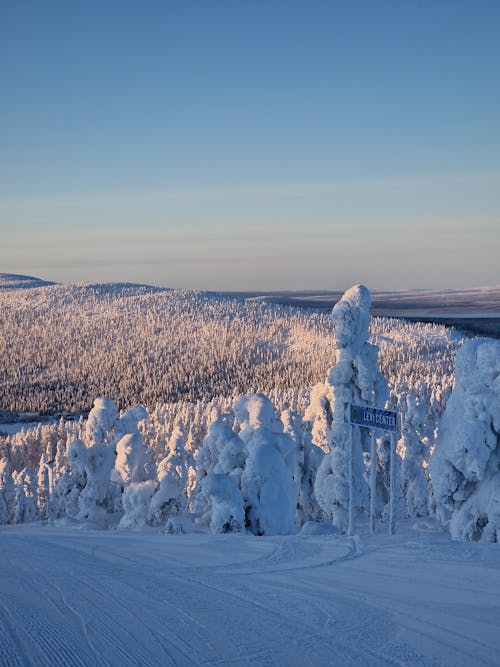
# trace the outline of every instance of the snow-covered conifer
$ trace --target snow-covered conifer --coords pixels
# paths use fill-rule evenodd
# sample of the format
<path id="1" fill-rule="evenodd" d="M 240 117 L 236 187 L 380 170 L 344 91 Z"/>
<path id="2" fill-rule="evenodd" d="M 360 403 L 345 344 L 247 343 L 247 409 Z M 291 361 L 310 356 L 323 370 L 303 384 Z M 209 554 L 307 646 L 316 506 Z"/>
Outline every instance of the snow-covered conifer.
<path id="1" fill-rule="evenodd" d="M 198 523 L 208 523 L 211 519 L 211 499 L 205 491 L 203 484 L 204 478 L 213 473 L 231 475 L 238 488 L 246 457 L 246 449 L 239 435 L 233 430 L 234 422 L 234 415 L 227 413 L 217 415 L 216 411 L 213 415 L 214 420 L 209 426 L 207 434 L 203 440 L 203 444 L 197 455 L 196 461 L 197 473 L 195 490 L 192 503 L 193 512 L 198 518 Z"/>
<path id="2" fill-rule="evenodd" d="M 14 523 L 16 511 L 15 504 L 15 486 L 11 474 L 11 467 L 8 459 L 4 457 L 0 459 L 0 524 L 5 524 Z"/>
<path id="3" fill-rule="evenodd" d="M 14 523 L 34 522 L 38 516 L 37 494 L 38 478 L 37 472 L 35 469 L 25 468 L 14 477 L 15 487 L 15 510 Z"/>
<path id="4" fill-rule="evenodd" d="M 122 491 L 110 480 L 115 461 L 114 435 L 113 430 L 118 418 L 118 412 L 115 404 L 110 399 L 100 398 L 94 401 L 94 408 L 90 411 L 85 430 L 88 446 L 78 440 L 73 442 L 70 448 L 73 460 L 78 459 L 79 464 L 83 465 L 86 476 L 86 483 L 79 497 L 80 510 L 78 517 L 98 527 L 108 527 L 110 516 L 116 510 L 116 506 Z"/>
<path id="5" fill-rule="evenodd" d="M 428 512 L 428 491 L 427 480 L 423 466 L 425 459 L 425 426 L 427 419 L 426 411 L 419 401 L 419 395 L 415 389 L 410 389 L 406 396 L 406 408 L 404 415 L 402 439 L 403 457 L 401 464 L 401 488 L 405 501 L 407 518 L 425 516 Z"/>
<path id="6" fill-rule="evenodd" d="M 113 401 L 107 398 L 97 398 L 94 402 L 94 406 L 88 416 L 85 430 L 86 440 L 90 446 L 105 444 L 109 444 L 113 439 L 113 429 L 118 419 L 118 411 L 116 406 Z"/>
<path id="7" fill-rule="evenodd" d="M 182 425 L 178 424 L 172 435 L 168 445 L 168 454 L 158 465 L 157 469 L 158 485 L 156 491 L 150 501 L 148 512 L 148 524 L 156 526 L 163 525 L 170 516 L 187 515 L 187 500 L 186 495 L 187 477 L 187 470 L 184 458 L 184 451 L 185 433 Z"/>
<path id="8" fill-rule="evenodd" d="M 245 514 L 243 501 L 240 490 L 235 480 L 229 474 L 217 474 L 211 473 L 204 478 L 202 483 L 203 491 L 212 500 L 210 516 L 210 529 L 215 533 L 239 532 L 244 531 L 245 523 Z"/>
<path id="9" fill-rule="evenodd" d="M 457 355 L 455 374 L 455 385 L 439 427 L 438 438 L 430 464 L 434 501 L 438 518 L 449 526 L 451 535 L 457 539 L 500 541 L 500 342 L 480 339 L 463 344 Z"/>
<path id="10" fill-rule="evenodd" d="M 43 453 L 40 459 L 38 471 L 38 486 L 37 490 L 38 504 L 38 512 L 41 520 L 48 520 L 51 513 L 50 511 L 51 491 L 51 464 L 49 460 L 49 456 L 45 453 Z"/>
<path id="11" fill-rule="evenodd" d="M 331 424 L 327 432 L 327 443 L 329 450 L 319 468 L 315 486 L 315 493 L 321 507 L 339 529 L 347 529 L 349 493 L 349 450 L 352 441 L 354 500 L 355 508 L 366 506 L 367 490 L 364 474 L 363 451 L 369 451 L 369 433 L 364 429 L 353 429 L 352 437 L 346 418 L 346 405 L 352 404 L 384 406 L 388 397 L 387 383 L 378 369 L 378 348 L 368 342 L 369 334 L 371 297 L 367 288 L 358 284 L 347 291 L 333 309 L 332 314 L 335 323 L 336 341 L 336 364 L 329 370 L 326 383 L 328 404 L 331 417 Z"/>
<path id="12" fill-rule="evenodd" d="M 282 411 L 281 418 L 285 433 L 291 437 L 295 445 L 295 469 L 292 474 L 298 491 L 297 508 L 297 522 L 299 526 L 308 521 L 315 521 L 320 519 L 320 509 L 314 493 L 314 485 L 318 469 L 324 456 L 324 452 L 320 448 L 313 444 L 308 422 L 304 422 L 299 414 L 291 410 Z"/>
<path id="13" fill-rule="evenodd" d="M 141 406 L 136 406 L 123 413 L 114 431 L 125 432 L 116 445 L 116 457 L 113 481 L 124 487 L 121 500 L 124 513 L 119 523 L 119 528 L 141 528 L 146 525 L 150 502 L 156 488 L 155 476 L 156 470 L 152 460 L 151 450 L 145 445 L 142 435 L 138 429 L 138 422 L 148 418 L 146 410 Z"/>
<path id="14" fill-rule="evenodd" d="M 295 452 L 295 446 L 291 437 L 283 433 L 283 426 L 270 401 L 264 394 L 250 394 L 241 398 L 234 404 L 233 409 L 242 427 L 240 435 L 248 451 L 244 470 L 241 476 L 241 493 L 244 499 L 247 525 L 253 533 L 258 535 L 289 534 L 297 531 L 296 514 L 298 492 L 293 476 L 294 464 L 288 464 Z"/>

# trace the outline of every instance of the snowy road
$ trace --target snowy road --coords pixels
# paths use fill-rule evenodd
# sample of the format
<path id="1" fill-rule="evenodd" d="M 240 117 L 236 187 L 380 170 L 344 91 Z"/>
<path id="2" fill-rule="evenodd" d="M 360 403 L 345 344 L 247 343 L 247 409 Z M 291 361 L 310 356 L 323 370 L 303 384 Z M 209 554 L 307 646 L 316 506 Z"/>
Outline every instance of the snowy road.
<path id="1" fill-rule="evenodd" d="M 395 537 L 353 538 L 320 535 L 266 538 L 246 536 L 164 535 L 156 533 L 97 532 L 37 526 L 1 527 L 0 532 L 0 666 L 135 665 L 361 665 L 498 666 L 500 662 L 500 551 L 497 545 L 451 543 L 443 534 L 408 531 Z"/>

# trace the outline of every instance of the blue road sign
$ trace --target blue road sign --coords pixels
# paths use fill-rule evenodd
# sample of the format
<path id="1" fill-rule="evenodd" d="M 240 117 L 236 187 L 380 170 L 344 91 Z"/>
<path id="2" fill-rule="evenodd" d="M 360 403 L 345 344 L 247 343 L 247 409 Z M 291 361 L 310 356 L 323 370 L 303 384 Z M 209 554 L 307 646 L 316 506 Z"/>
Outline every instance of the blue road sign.
<path id="1" fill-rule="evenodd" d="M 350 423 L 360 426 L 388 431 L 397 431 L 397 412 L 369 407 L 350 404 Z"/>

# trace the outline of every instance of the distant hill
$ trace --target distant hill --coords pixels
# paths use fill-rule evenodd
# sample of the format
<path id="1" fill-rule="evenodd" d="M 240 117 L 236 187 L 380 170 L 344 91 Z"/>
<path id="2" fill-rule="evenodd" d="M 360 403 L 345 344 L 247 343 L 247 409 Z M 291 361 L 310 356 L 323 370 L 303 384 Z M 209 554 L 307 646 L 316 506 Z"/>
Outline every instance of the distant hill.
<path id="1" fill-rule="evenodd" d="M 422 289 L 391 291 L 371 290 L 372 298 L 371 313 L 376 316 L 390 316 L 416 318 L 452 318 L 471 317 L 500 317 L 500 285 L 467 289 Z M 186 290 L 187 292 L 241 299 L 265 303 L 309 308 L 330 311 L 342 295 L 342 291 L 319 290 L 287 291 L 235 291 L 201 292 Z M 169 288 L 137 283 L 119 282 L 115 283 L 81 283 L 72 287 L 84 288 L 95 293 L 115 295 L 153 294 L 172 290 Z M 0 289 L 26 289 L 57 285 L 58 283 L 43 280 L 37 277 L 5 273 L 0 273 Z"/>
<path id="2" fill-rule="evenodd" d="M 0 289 L 26 289 L 42 287 L 56 284 L 56 283 L 40 279 L 32 276 L 4 273 L 0 273 Z"/>

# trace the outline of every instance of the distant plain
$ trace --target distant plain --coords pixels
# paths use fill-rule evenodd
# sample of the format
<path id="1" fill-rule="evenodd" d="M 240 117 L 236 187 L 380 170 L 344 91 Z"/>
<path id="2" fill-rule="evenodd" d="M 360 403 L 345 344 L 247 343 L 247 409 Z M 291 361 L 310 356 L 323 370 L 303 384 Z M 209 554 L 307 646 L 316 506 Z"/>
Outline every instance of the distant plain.
<path id="1" fill-rule="evenodd" d="M 472 334 L 500 338 L 500 286 L 458 290 L 430 290 L 372 291 L 372 315 L 378 316 L 404 318 L 410 321 L 428 322 L 452 326 Z M 341 291 L 318 290 L 314 291 L 235 292 L 226 292 L 227 296 L 236 296 L 268 302 L 327 311 L 331 310 L 342 295 Z"/>

